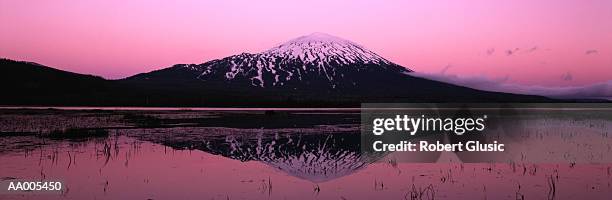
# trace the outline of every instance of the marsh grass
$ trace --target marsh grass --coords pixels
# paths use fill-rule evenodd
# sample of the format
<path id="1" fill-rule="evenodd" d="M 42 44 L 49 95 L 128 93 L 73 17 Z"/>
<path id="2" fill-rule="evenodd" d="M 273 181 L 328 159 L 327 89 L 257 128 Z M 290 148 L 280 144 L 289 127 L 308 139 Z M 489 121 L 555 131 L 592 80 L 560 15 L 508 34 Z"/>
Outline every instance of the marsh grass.
<path id="1" fill-rule="evenodd" d="M 102 129 L 67 129 L 65 130 L 56 130 L 51 132 L 47 134 L 42 134 L 38 136 L 51 139 L 61 140 L 63 139 L 76 140 L 85 140 L 91 138 L 106 138 L 110 135 L 108 130 Z"/>
<path id="2" fill-rule="evenodd" d="M 405 193 L 404 199 L 408 200 L 434 200 L 436 192 L 434 186 L 431 184 L 425 187 L 419 187 L 417 188 L 415 184 L 412 184 L 412 186 L 406 194 Z"/>

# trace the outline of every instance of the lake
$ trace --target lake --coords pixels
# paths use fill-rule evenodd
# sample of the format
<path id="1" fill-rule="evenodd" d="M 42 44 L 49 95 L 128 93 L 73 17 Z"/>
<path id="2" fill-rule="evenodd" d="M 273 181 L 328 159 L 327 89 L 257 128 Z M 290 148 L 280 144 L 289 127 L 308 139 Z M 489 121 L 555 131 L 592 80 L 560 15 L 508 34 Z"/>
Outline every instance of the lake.
<path id="1" fill-rule="evenodd" d="M 609 134 L 612 124 L 608 109 L 572 111 L 572 115 L 548 115 L 550 110 L 538 111 L 541 115 L 526 116 L 519 129 L 512 129 L 513 135 L 497 134 L 513 149 L 494 163 L 481 157 L 468 156 L 452 152 L 428 154 L 419 159 L 397 153 L 365 154 L 360 149 L 361 109 L 224 109 L 170 108 L 156 109 L 134 108 L 13 108 L 0 109 L 0 180 L 55 180 L 63 182 L 65 188 L 60 193 L 0 193 L 0 199 L 578 199 L 608 199 L 612 194 L 612 138 Z M 492 131 L 509 132 L 501 126 Z"/>

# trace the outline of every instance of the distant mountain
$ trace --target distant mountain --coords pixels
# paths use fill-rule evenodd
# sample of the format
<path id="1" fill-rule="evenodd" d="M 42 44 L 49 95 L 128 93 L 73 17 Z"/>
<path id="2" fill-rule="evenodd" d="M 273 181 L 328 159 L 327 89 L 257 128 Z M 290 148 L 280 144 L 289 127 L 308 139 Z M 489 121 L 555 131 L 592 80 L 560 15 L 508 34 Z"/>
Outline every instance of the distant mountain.
<path id="1" fill-rule="evenodd" d="M 320 90 L 337 91 L 354 88 L 369 84 L 372 75 L 383 75 L 379 78 L 383 79 L 390 75 L 402 75 L 412 71 L 387 60 L 357 44 L 340 38 L 321 33 L 315 33 L 310 35 L 297 38 L 261 53 L 255 54 L 244 53 L 196 65 L 177 65 L 171 68 L 138 75 L 128 78 L 128 80 L 153 81 L 168 79 L 199 79 L 203 84 L 214 83 L 221 83 L 244 87 L 265 88 L 279 88 L 293 90 L 300 90 L 316 88 Z"/>
<path id="2" fill-rule="evenodd" d="M 266 51 L 254 54 L 245 53 L 211 61 L 201 64 L 183 64 L 164 69 L 132 76 L 120 81 L 141 88 L 164 88 L 171 90 L 185 87 L 213 103 L 220 96 L 219 101 L 228 101 L 238 104 L 245 101 L 282 102 L 304 102 L 328 104 L 333 103 L 357 105 L 361 102 L 546 102 L 551 100 L 544 97 L 487 92 L 426 79 L 410 75 L 413 71 L 389 61 L 358 44 L 344 39 L 322 33 L 313 34 L 296 38 Z M 211 93 L 205 91 L 217 91 Z"/>
<path id="3" fill-rule="evenodd" d="M 58 70 L 33 63 L 13 61 L 4 59 L 0 61 L 1 82 L 5 98 L 0 99 L 0 104 L 7 105 L 79 105 L 102 106 L 106 105 L 121 106 L 259 106 L 266 107 L 289 106 L 357 106 L 365 102 L 548 102 L 555 101 L 544 97 L 482 91 L 418 77 L 411 75 L 412 70 L 402 67 L 351 41 L 321 33 L 316 33 L 294 39 L 266 51 L 254 54 L 245 53 L 211 61 L 201 64 L 178 64 L 168 68 L 135 75 L 121 80 L 105 80 L 99 77 L 84 75 Z"/>

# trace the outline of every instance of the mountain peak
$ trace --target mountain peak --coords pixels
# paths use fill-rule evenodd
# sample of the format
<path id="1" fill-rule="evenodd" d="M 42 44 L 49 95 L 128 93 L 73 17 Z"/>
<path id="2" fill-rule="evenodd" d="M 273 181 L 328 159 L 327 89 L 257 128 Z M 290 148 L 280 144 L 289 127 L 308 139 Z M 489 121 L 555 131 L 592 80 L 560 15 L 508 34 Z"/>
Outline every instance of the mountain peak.
<path id="1" fill-rule="evenodd" d="M 365 75 L 374 72 L 397 74 L 403 74 L 411 71 L 387 60 L 362 46 L 348 40 L 327 34 L 318 32 L 298 37 L 261 53 L 252 54 L 248 53 L 231 56 L 223 59 L 215 60 L 192 67 L 190 69 L 201 73 L 197 78 L 204 81 L 217 80 L 228 82 L 238 82 L 259 87 L 268 87 L 273 86 L 294 88 L 301 87 L 321 86 L 333 89 L 337 87 L 357 87 Z"/>
<path id="2" fill-rule="evenodd" d="M 315 65 L 323 65 L 330 62 L 335 62 L 342 65 L 361 64 L 391 64 L 391 62 L 358 44 L 348 40 L 324 33 L 317 32 L 307 35 L 298 37 L 266 51 L 261 54 L 265 55 L 291 59 L 298 59 L 305 63 L 315 63 Z"/>
<path id="3" fill-rule="evenodd" d="M 343 39 L 339 37 L 335 36 L 326 33 L 316 32 L 315 32 L 308 35 L 301 36 L 291 40 L 284 44 L 291 43 L 298 43 L 319 42 L 338 42 L 342 43 L 346 42 L 350 42 L 350 41 Z"/>

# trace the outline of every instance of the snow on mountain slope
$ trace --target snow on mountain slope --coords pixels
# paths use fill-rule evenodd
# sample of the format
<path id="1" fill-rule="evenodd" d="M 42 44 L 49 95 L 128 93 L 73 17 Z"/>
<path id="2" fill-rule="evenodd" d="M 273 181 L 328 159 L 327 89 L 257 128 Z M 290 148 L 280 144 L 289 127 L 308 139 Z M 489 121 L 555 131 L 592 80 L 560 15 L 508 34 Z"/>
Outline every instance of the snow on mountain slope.
<path id="1" fill-rule="evenodd" d="M 271 87 L 301 84 L 312 85 L 326 85 L 332 88 L 344 85 L 358 85 L 360 77 L 354 75 L 374 70 L 402 73 L 410 72 L 410 70 L 389 61 L 360 45 L 344 39 L 322 33 L 315 33 L 299 37 L 260 53 L 255 54 L 245 53 L 207 62 L 196 66 L 190 65 L 184 66 L 199 73 L 198 79 L 205 81 L 220 80 L 232 83 L 239 82 L 259 87 Z"/>
<path id="2" fill-rule="evenodd" d="M 392 63 L 361 46 L 350 41 L 323 33 L 313 33 L 313 34 L 297 38 L 262 53 L 268 56 L 278 56 L 291 59 L 298 59 L 304 61 L 304 62 L 315 63 L 319 66 L 328 64 L 332 61 L 343 64 L 362 63 L 388 64 Z"/>

